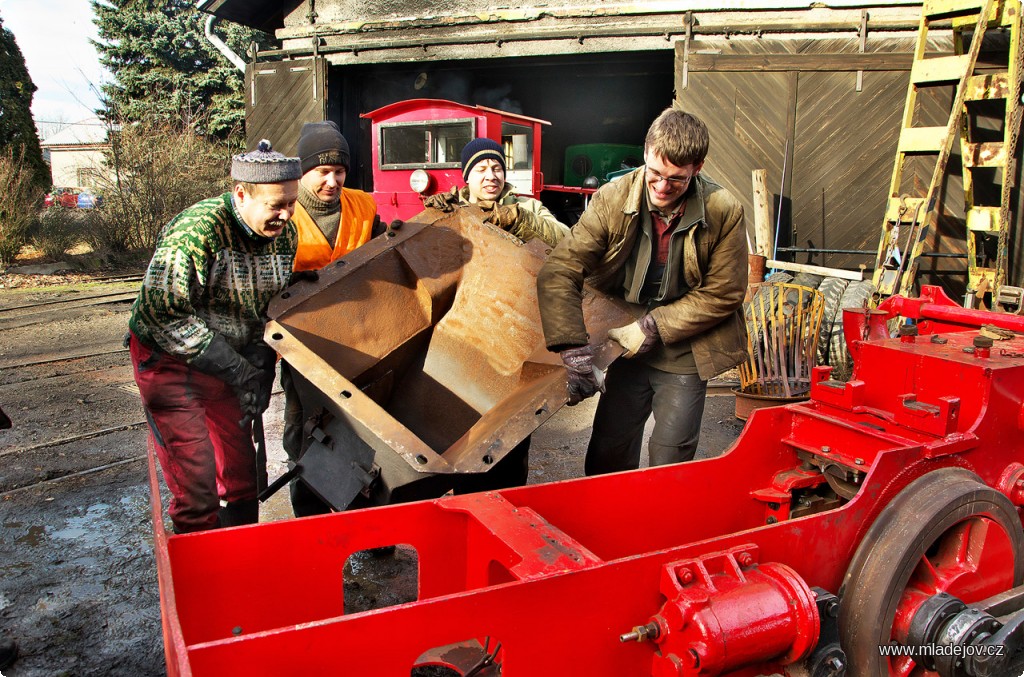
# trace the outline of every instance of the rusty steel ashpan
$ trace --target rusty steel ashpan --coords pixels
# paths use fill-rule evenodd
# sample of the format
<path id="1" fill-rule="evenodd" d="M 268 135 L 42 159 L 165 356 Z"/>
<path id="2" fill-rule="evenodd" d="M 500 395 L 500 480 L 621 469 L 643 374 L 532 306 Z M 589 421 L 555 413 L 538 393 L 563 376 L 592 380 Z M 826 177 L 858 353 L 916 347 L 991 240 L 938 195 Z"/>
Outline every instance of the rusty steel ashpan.
<path id="1" fill-rule="evenodd" d="M 296 283 L 271 303 L 265 340 L 293 367 L 306 418 L 302 479 L 337 509 L 347 508 L 360 493 L 373 505 L 437 496 L 456 486 L 460 477 L 486 472 L 567 402 L 565 371 L 557 355 L 546 351 L 537 307 L 536 276 L 549 249 L 538 239 L 526 244 L 482 222 L 477 209 L 460 209 L 431 223 L 410 221 L 399 230 L 375 239 L 320 271 L 319 281 Z M 608 329 L 634 320 L 624 304 L 587 290 L 583 307 L 592 343 L 604 342 Z M 427 210 L 419 218 L 440 213 Z"/>

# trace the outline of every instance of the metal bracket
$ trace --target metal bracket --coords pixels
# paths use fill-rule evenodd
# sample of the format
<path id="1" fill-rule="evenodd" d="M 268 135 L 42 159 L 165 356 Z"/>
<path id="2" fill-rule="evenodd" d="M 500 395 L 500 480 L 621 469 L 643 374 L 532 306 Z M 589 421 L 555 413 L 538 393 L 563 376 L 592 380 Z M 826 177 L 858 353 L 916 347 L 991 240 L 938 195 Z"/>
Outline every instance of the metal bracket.
<path id="1" fill-rule="evenodd" d="M 860 25 L 858 30 L 859 44 L 859 52 L 864 54 L 866 50 L 867 32 L 867 23 L 869 19 L 869 14 L 867 10 L 862 10 Z M 856 76 L 856 91 L 861 92 L 863 88 L 863 80 L 864 70 L 858 70 Z"/>

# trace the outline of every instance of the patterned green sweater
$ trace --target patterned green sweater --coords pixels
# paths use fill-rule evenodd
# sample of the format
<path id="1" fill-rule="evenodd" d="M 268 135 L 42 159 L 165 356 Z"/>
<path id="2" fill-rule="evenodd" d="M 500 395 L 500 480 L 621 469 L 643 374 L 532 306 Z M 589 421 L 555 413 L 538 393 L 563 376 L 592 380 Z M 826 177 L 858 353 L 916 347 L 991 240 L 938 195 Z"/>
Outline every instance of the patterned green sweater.
<path id="1" fill-rule="evenodd" d="M 238 351 L 255 340 L 262 340 L 268 302 L 288 285 L 297 243 L 296 229 L 292 223 L 275 239 L 260 237 L 244 225 L 233 206 L 230 192 L 198 203 L 186 209 L 169 222 L 162 232 L 129 319 L 129 328 L 142 343 L 188 361 L 202 353 L 217 333 Z"/>

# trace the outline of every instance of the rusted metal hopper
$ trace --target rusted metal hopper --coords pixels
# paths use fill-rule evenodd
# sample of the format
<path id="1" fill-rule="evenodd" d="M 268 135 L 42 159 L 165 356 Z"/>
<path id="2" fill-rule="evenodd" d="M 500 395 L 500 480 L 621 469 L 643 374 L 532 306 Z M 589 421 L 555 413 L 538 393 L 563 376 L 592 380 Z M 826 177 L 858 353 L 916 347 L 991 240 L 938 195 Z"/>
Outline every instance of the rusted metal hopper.
<path id="1" fill-rule="evenodd" d="M 344 509 L 361 494 L 358 504 L 383 504 L 438 496 L 457 485 L 460 477 L 486 472 L 567 402 L 565 371 L 556 355 L 545 350 L 536 297 L 536 276 L 549 249 L 538 239 L 526 244 L 482 222 L 477 209 L 461 209 L 448 216 L 429 210 L 418 217 L 440 216 L 435 222 L 408 222 L 399 230 L 374 240 L 320 271 L 319 281 L 294 284 L 270 305 L 266 340 L 299 373 L 298 387 L 307 415 L 308 449 L 302 460 L 302 479 L 335 508 Z M 607 330 L 634 320 L 623 304 L 587 290 L 583 309 L 593 344 L 605 341 Z"/>

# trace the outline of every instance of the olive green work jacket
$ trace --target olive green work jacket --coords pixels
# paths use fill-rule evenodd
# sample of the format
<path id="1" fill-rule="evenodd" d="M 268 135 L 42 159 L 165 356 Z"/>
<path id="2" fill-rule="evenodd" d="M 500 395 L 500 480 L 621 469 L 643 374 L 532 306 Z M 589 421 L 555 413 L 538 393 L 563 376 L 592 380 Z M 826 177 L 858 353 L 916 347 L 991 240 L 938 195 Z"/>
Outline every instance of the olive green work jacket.
<path id="1" fill-rule="evenodd" d="M 644 359 L 653 367 L 672 373 L 684 373 L 681 363 L 691 350 L 700 378 L 706 380 L 737 365 L 746 356 L 746 329 L 741 309 L 747 283 L 747 253 L 743 208 L 737 200 L 722 187 L 698 174 L 688 188 L 686 205 L 670 242 L 670 256 L 663 275 L 671 287 L 657 306 L 630 304 L 637 318 L 649 311 L 656 323 L 663 345 L 636 359 Z M 538 275 L 538 296 L 543 329 L 548 349 L 556 350 L 589 343 L 582 310 L 582 290 L 584 281 L 603 293 L 625 299 L 636 298 L 640 290 L 631 288 L 635 280 L 626 280 L 626 268 L 640 235 L 646 184 L 642 167 L 599 189 L 582 217 L 549 256 Z M 640 246 L 637 269 L 651 256 L 651 246 Z"/>

